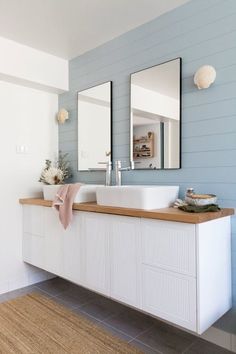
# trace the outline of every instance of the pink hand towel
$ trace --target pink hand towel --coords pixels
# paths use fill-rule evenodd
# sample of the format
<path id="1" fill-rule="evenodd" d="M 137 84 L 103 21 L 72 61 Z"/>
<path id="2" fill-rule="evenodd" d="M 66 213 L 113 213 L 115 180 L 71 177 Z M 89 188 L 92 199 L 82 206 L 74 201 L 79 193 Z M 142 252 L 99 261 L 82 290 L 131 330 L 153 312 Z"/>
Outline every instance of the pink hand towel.
<path id="1" fill-rule="evenodd" d="M 74 183 L 76 184 L 68 184 L 61 186 L 56 195 L 54 199 L 53 204 L 52 206 L 56 208 L 59 212 L 59 217 L 60 221 L 64 228 L 65 230 L 71 222 L 73 217 L 72 208 L 75 197 L 80 188 L 82 184 L 78 183 Z"/>

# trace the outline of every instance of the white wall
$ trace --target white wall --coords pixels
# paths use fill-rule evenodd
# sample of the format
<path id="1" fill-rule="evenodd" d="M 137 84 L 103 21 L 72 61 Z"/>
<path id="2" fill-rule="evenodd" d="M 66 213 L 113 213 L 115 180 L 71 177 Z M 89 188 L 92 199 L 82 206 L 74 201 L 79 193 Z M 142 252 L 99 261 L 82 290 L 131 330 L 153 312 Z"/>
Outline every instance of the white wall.
<path id="1" fill-rule="evenodd" d="M 22 231 L 22 211 L 18 201 L 19 197 L 24 197 L 36 195 L 40 193 L 42 186 L 37 182 L 45 159 L 54 157 L 57 153 L 58 143 L 58 130 L 55 115 L 58 109 L 58 97 L 57 95 L 0 81 L 0 100 L 1 104 L 0 117 L 0 149 L 1 153 L 0 172 L 1 197 L 0 210 L 0 238 L 1 242 L 0 253 L 0 293 L 16 289 L 47 278 L 47 274 L 36 268 L 28 266 L 22 262 L 21 255 Z M 16 147 L 23 144 L 28 150 L 28 154 L 16 154 Z"/>
<path id="2" fill-rule="evenodd" d="M 87 170 L 90 168 L 105 168 L 105 166 L 101 166 L 98 162 L 105 162 L 109 160 L 109 157 L 106 156 L 106 153 L 110 151 L 110 108 L 103 105 L 97 104 L 91 102 L 87 102 L 80 99 L 78 106 L 78 162 L 79 170 Z"/>
<path id="3" fill-rule="evenodd" d="M 68 83 L 69 79 L 68 72 L 68 61 L 64 59 L 43 52 L 4 38 L 0 37 L 0 80 L 2 80 L 30 87 L 42 89 L 51 92 L 60 93 L 68 90 Z"/>
<path id="4" fill-rule="evenodd" d="M 180 130 L 179 124 L 178 122 L 173 120 L 169 120 L 168 122 L 164 122 L 164 168 L 179 168 L 180 146 L 179 142 Z"/>
<path id="5" fill-rule="evenodd" d="M 131 106 L 133 110 L 137 110 L 169 118 L 179 120 L 179 100 L 173 98 L 145 88 L 132 84 L 131 87 L 132 92 L 131 99 Z"/>

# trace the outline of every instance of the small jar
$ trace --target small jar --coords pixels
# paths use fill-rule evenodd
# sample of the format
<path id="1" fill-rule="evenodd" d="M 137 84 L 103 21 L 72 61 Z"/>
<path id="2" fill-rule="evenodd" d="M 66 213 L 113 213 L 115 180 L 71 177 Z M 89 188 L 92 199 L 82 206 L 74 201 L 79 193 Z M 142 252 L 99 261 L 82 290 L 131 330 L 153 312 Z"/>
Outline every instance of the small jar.
<path id="1" fill-rule="evenodd" d="M 194 193 L 194 188 L 187 188 L 185 196 L 186 195 L 187 197 L 191 197 Z"/>

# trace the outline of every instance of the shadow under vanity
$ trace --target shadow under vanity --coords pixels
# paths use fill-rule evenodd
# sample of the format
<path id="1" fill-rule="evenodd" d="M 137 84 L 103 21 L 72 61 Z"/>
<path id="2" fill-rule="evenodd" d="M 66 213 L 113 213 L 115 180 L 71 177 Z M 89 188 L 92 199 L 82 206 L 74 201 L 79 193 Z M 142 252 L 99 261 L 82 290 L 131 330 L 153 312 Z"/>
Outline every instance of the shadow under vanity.
<path id="1" fill-rule="evenodd" d="M 73 203 L 73 221 L 66 231 L 62 228 L 55 210 L 51 208 L 52 202 L 48 200 L 36 199 L 25 199 L 19 200 L 23 207 L 23 260 L 28 263 L 149 314 L 196 333 L 201 334 L 232 307 L 231 278 L 231 237 L 230 216 L 234 214 L 234 209 L 225 209 L 212 213 L 187 213 L 170 207 L 170 200 L 165 200 L 166 205 L 161 209 L 154 205 L 150 210 L 135 208 L 134 204 L 124 207 L 121 199 L 120 206 L 116 205 L 118 198 L 114 198 L 114 204 L 100 205 L 94 201 Z M 130 157 L 125 169 L 143 169 L 147 170 L 176 169 L 181 168 L 181 59 L 179 58 L 130 74 L 130 134 L 127 143 L 130 147 Z M 111 185 L 112 165 L 117 175 L 116 184 L 120 184 L 123 166 L 114 159 L 112 148 L 112 82 L 106 82 L 78 93 L 78 171 L 106 171 L 106 185 Z M 108 188 L 119 190 L 117 186 L 103 187 Z"/>

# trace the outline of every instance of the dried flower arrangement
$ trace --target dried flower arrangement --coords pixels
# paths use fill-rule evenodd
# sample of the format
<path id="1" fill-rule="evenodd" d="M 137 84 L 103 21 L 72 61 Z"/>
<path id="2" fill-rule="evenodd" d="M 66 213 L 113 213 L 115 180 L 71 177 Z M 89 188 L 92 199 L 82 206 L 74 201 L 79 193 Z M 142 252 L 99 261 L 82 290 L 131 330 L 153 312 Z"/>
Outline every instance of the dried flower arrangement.
<path id="1" fill-rule="evenodd" d="M 39 182 L 41 182 L 48 185 L 54 185 L 63 184 L 66 180 L 72 176 L 71 171 L 67 159 L 68 153 L 62 154 L 60 150 L 58 159 L 53 166 L 52 161 L 47 159 L 45 162 L 45 166 L 40 176 Z"/>

